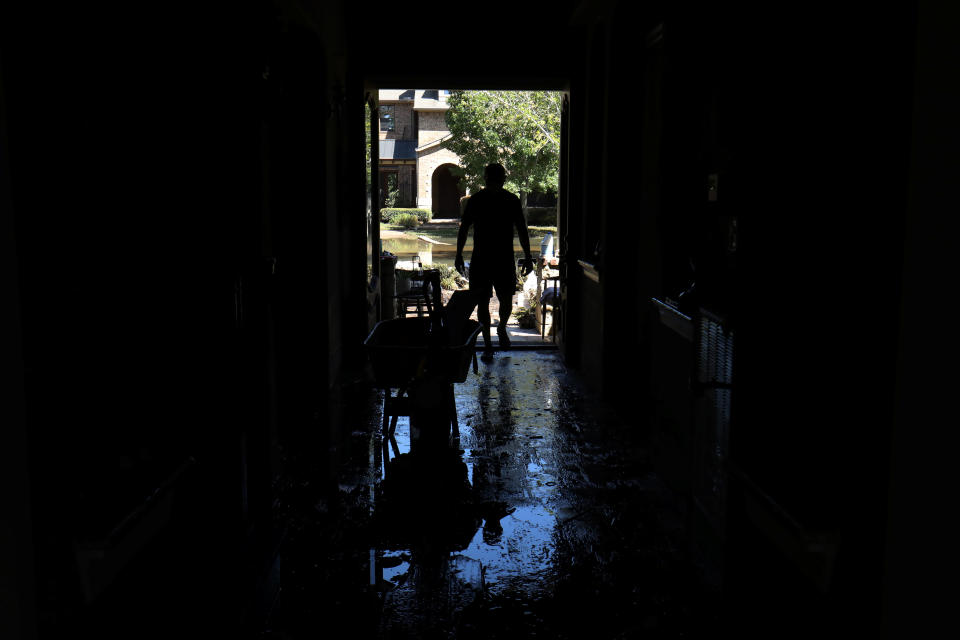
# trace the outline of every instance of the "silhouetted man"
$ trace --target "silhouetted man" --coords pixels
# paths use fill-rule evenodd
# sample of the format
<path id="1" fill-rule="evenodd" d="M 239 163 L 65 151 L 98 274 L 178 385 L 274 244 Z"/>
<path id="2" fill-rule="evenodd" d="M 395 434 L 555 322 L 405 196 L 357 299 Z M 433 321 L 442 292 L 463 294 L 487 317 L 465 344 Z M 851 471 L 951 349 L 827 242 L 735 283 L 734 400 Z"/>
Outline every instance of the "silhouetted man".
<path id="1" fill-rule="evenodd" d="M 481 324 L 485 345 L 484 359 L 489 359 L 492 355 L 489 303 L 495 288 L 500 305 L 500 318 L 497 330 L 501 347 L 508 348 L 510 344 L 507 326 L 512 310 L 512 297 L 516 289 L 516 267 L 514 261 L 513 237 L 516 229 L 524 255 L 522 275 L 528 274 L 533 269 L 528 233 L 519 198 L 502 188 L 507 174 L 501 164 L 490 164 L 485 169 L 485 188 L 469 197 L 462 219 L 458 235 L 455 268 L 462 273 L 464 264 L 462 253 L 470 226 L 474 227 L 472 252 L 469 275 L 470 289 L 478 305 L 478 318 Z"/>

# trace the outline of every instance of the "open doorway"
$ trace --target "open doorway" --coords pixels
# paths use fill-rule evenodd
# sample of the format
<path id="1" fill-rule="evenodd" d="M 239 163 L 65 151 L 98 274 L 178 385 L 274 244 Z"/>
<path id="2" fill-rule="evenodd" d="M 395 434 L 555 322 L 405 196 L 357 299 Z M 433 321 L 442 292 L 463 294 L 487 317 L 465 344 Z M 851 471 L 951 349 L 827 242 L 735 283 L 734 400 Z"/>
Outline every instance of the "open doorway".
<path id="1" fill-rule="evenodd" d="M 466 196 L 466 185 L 461 174 L 457 175 L 457 165 L 447 163 L 440 166 L 434 170 L 431 182 L 431 210 L 434 217 L 444 219 L 460 218 L 460 199 Z"/>
<path id="2" fill-rule="evenodd" d="M 531 348 L 556 347 L 562 322 L 561 226 L 559 222 L 561 134 L 565 100 L 561 91 L 441 89 L 377 89 L 371 96 L 368 114 L 368 186 L 377 191 L 372 202 L 378 203 L 370 217 L 370 238 L 378 238 L 377 254 L 370 259 L 380 263 L 383 290 L 379 319 L 398 318 L 415 310 L 401 307 L 397 298 L 405 293 L 411 275 L 420 265 L 440 270 L 445 301 L 457 290 L 469 288 L 469 264 L 473 248 L 473 229 L 469 230 L 464 249 L 465 273 L 459 274 L 454 267 L 461 216 L 471 196 L 484 188 L 483 167 L 497 161 L 507 169 L 505 188 L 520 199 L 535 268 L 529 275 L 520 274 L 520 262 L 525 254 L 517 231 L 514 235 L 514 262 L 517 266 L 517 286 L 506 315 L 496 294 L 491 300 L 492 325 L 506 317 L 511 346 Z M 500 339 L 492 335 L 496 348 Z"/>

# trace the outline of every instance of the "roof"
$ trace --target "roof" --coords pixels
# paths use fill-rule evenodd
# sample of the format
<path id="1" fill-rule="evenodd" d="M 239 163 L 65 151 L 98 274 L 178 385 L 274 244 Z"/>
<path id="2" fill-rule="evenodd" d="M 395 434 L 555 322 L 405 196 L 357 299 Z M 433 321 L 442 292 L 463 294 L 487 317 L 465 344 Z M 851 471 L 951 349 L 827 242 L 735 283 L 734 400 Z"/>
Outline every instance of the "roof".
<path id="1" fill-rule="evenodd" d="M 415 110 L 428 111 L 446 111 L 449 107 L 447 103 L 447 95 L 444 90 L 434 89 L 379 89 L 378 94 L 378 99 L 380 103 L 408 102 L 413 101 Z"/>
<path id="2" fill-rule="evenodd" d="M 379 140 L 379 159 L 416 159 L 416 141 L 412 140 Z"/>
<path id="3" fill-rule="evenodd" d="M 415 90 L 411 89 L 380 89 L 378 92 L 378 99 L 380 102 L 405 101 L 409 101 L 414 99 Z"/>
<path id="4" fill-rule="evenodd" d="M 449 109 L 447 102 L 447 97 L 441 90 L 435 89 L 417 89 L 414 101 L 414 110 L 425 111 L 445 111 Z"/>

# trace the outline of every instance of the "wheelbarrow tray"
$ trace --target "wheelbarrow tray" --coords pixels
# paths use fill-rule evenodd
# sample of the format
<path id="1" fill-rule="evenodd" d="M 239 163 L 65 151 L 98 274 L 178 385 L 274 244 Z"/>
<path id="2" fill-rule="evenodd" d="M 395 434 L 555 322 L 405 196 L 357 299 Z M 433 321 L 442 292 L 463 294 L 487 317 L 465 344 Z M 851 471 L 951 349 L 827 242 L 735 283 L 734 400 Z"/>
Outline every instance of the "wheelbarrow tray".
<path id="1" fill-rule="evenodd" d="M 437 376 L 451 383 L 464 382 L 475 354 L 475 343 L 482 326 L 475 320 L 467 320 L 457 323 L 456 335 L 441 344 L 432 343 L 428 331 L 431 319 L 427 317 L 388 319 L 377 323 L 364 343 L 372 368 L 376 386 L 383 388 L 405 388 L 411 381 L 420 376 Z"/>

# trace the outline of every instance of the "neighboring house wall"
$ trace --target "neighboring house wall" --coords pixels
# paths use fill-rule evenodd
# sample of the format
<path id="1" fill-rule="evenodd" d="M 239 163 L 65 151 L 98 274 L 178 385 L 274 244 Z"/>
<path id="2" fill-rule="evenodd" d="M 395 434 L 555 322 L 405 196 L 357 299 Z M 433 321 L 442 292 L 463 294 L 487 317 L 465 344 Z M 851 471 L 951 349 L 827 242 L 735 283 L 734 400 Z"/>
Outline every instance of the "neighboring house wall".
<path id="1" fill-rule="evenodd" d="M 419 113 L 417 145 L 422 146 L 443 137 L 449 133 L 445 118 L 445 112 L 428 112 L 424 111 Z"/>
<path id="2" fill-rule="evenodd" d="M 417 193 L 415 160 L 412 155 L 401 154 L 394 157 L 381 157 L 379 168 L 381 205 L 384 205 L 389 192 L 390 176 L 397 176 L 398 197 L 394 205 L 400 207 L 416 206 Z M 417 133 L 415 126 L 416 121 L 412 100 L 383 100 L 380 105 L 381 115 L 389 109 L 393 114 L 394 129 L 390 131 L 383 128 L 383 119 L 380 120 L 379 140 L 404 140 L 415 141 Z"/>
<path id="3" fill-rule="evenodd" d="M 392 106 L 394 111 L 395 128 L 394 131 L 386 131 L 381 129 L 379 132 L 379 139 L 383 140 L 390 139 L 395 139 L 399 140 L 408 139 L 414 139 L 416 135 L 414 128 L 413 107 L 412 102 L 408 101 L 405 103 L 384 103 L 380 106 Z"/>
<path id="4" fill-rule="evenodd" d="M 436 145 L 418 154 L 417 163 L 418 187 L 418 206 L 428 208 L 432 207 L 432 179 L 434 171 L 441 165 L 448 163 L 459 166 L 459 157 L 453 152 Z"/>
<path id="5" fill-rule="evenodd" d="M 438 91 L 412 90 L 387 90 L 381 92 L 381 107 L 393 108 L 394 131 L 379 130 L 379 140 L 413 140 L 419 149 L 450 134 L 446 124 L 445 97 L 439 96 Z M 459 158 L 456 154 L 437 145 L 433 145 L 416 152 L 416 166 L 406 164 L 400 156 L 393 158 L 381 157 L 379 171 L 381 178 L 381 195 L 386 197 L 386 175 L 396 171 L 400 186 L 401 206 L 433 207 L 433 178 L 435 170 L 443 164 L 459 165 Z"/>

